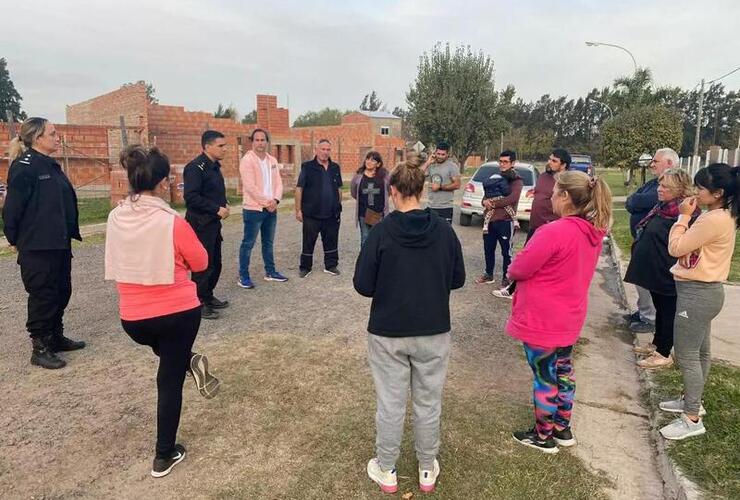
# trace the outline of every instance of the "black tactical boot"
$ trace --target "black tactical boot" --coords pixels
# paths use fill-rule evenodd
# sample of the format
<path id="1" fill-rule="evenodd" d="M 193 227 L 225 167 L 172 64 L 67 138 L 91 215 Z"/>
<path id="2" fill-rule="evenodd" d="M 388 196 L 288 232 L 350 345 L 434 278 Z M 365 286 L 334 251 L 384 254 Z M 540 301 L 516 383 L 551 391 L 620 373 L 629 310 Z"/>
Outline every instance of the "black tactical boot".
<path id="1" fill-rule="evenodd" d="M 66 366 L 66 362 L 58 357 L 56 355 L 50 348 L 51 336 L 39 338 L 32 338 L 33 349 L 31 359 L 31 364 L 39 366 L 48 369 L 58 369 Z"/>
<path id="2" fill-rule="evenodd" d="M 82 349 L 87 345 L 84 341 L 77 341 L 70 339 L 66 337 L 62 334 L 56 334 L 51 337 L 51 348 L 53 352 L 61 352 L 72 351 Z"/>

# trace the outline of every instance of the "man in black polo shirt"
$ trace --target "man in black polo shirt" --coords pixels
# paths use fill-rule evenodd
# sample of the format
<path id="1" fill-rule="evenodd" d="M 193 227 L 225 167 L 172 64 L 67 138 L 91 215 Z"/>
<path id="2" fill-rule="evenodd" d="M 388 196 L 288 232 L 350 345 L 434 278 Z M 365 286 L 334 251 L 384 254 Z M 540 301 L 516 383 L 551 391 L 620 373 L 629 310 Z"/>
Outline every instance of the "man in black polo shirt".
<path id="1" fill-rule="evenodd" d="M 328 139 L 321 139 L 317 145 L 315 158 L 303 163 L 297 183 L 295 198 L 296 219 L 303 224 L 303 246 L 300 261 L 299 277 L 304 278 L 311 273 L 313 261 L 313 252 L 318 235 L 321 234 L 324 256 L 325 272 L 335 276 L 339 275 L 338 264 L 338 236 L 340 224 L 342 193 L 342 182 L 340 165 L 330 160 L 331 144 Z"/>
<path id="2" fill-rule="evenodd" d="M 193 228 L 208 254 L 208 266 L 205 271 L 192 273 L 192 280 L 196 283 L 198 296 L 202 305 L 202 319 L 218 319 L 219 313 L 213 309 L 220 309 L 228 306 L 228 301 L 222 301 L 214 297 L 213 292 L 221 273 L 221 220 L 229 216 L 229 211 L 224 180 L 221 170 L 220 162 L 225 156 L 226 141 L 223 134 L 217 131 L 208 130 L 202 134 L 201 143 L 204 152 L 186 165 L 183 172 L 184 188 L 184 197 L 186 205 L 186 219 Z"/>

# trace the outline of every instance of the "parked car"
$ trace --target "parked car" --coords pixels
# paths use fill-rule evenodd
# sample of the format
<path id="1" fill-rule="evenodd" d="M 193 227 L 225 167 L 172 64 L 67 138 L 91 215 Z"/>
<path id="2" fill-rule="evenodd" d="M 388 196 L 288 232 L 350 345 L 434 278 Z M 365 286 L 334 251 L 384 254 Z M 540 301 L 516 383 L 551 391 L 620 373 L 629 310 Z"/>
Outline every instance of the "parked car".
<path id="1" fill-rule="evenodd" d="M 460 225 L 469 226 L 472 222 L 473 214 L 482 217 L 484 212 L 482 201 L 484 192 L 482 181 L 500 172 L 499 163 L 494 161 L 481 165 L 464 188 L 460 211 Z M 526 193 L 533 189 L 540 172 L 531 164 L 517 162 L 514 168 L 522 179 L 523 185 L 517 209 L 517 219 L 521 221 L 529 221 L 532 203 L 532 198 L 526 197 Z"/>
<path id="2" fill-rule="evenodd" d="M 582 171 L 590 176 L 593 176 L 594 172 L 592 161 L 590 155 L 578 154 L 571 154 L 571 160 L 570 169 Z"/>

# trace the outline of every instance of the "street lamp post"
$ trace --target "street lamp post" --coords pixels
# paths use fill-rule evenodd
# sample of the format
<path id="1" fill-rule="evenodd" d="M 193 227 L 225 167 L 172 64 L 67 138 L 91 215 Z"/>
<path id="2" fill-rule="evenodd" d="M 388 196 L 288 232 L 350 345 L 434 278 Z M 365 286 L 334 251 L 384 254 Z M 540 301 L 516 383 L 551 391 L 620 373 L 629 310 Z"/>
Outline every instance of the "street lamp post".
<path id="1" fill-rule="evenodd" d="M 613 119 L 613 112 L 609 105 L 603 102 L 590 98 L 586 99 L 590 102 L 593 102 L 598 104 L 604 106 L 609 113 L 610 119 Z"/>
<path id="2" fill-rule="evenodd" d="M 599 42 L 585 41 L 586 45 L 591 47 L 606 46 L 620 49 L 628 54 L 632 60 L 634 67 L 635 74 L 637 71 L 638 67 L 635 59 L 632 53 L 627 49 L 621 46 L 614 44 Z"/>

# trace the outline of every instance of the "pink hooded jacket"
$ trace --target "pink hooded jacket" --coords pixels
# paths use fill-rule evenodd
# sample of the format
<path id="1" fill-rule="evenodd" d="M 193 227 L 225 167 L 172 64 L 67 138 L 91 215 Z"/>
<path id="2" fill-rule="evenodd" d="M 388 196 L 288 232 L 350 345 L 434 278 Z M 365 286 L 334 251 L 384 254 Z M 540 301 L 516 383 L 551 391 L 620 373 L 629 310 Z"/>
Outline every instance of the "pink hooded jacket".
<path id="1" fill-rule="evenodd" d="M 589 288 L 602 248 L 602 240 L 606 232 L 596 228 L 586 220 L 576 216 L 568 216 L 540 227 L 531 240 L 517 255 L 508 270 L 509 279 L 517 281 L 517 287 L 513 299 L 512 311 L 505 331 L 513 337 L 529 344 L 545 347 L 564 347 L 573 345 L 577 341 L 586 318 Z"/>

